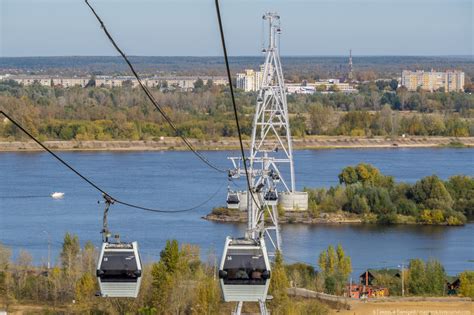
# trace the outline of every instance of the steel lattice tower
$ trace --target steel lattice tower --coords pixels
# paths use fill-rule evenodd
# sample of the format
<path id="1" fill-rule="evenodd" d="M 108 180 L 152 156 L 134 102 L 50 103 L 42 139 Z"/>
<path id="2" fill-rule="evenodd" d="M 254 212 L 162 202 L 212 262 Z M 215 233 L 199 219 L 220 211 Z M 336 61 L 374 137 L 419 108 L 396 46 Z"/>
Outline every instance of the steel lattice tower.
<path id="1" fill-rule="evenodd" d="M 279 47 L 277 47 L 277 36 L 281 34 L 280 23 L 280 17 L 275 13 L 266 13 L 262 18 L 268 22 L 269 28 L 269 41 L 268 46 L 264 51 L 266 55 L 261 82 L 256 105 L 256 113 L 254 117 L 250 155 L 251 166 L 256 163 L 264 163 L 263 168 L 268 171 L 278 174 L 286 191 L 291 192 L 295 191 L 294 165 L 293 161 L 292 142 L 289 121 L 286 94 L 283 75 L 279 53 Z M 283 179 L 277 165 L 281 163 L 288 163 L 290 171 L 290 177 L 288 183 Z M 277 159 L 270 157 L 280 150 L 283 156 Z M 263 173 L 263 178 L 257 180 L 257 184 L 261 181 L 270 178 Z M 267 188 L 272 188 L 273 183 L 269 180 Z"/>
<path id="2" fill-rule="evenodd" d="M 258 239 L 267 235 L 274 249 L 281 251 L 281 240 L 278 219 L 278 203 L 284 203 L 288 209 L 294 210 L 298 209 L 307 210 L 307 193 L 295 192 L 295 181 L 292 142 L 289 120 L 286 91 L 280 58 L 278 44 L 281 31 L 280 24 L 280 17 L 277 13 L 269 12 L 263 15 L 263 20 L 268 23 L 268 46 L 262 50 L 265 54 L 265 60 L 257 83 L 259 88 L 253 124 L 249 156 L 246 159 L 251 192 L 247 192 L 246 197 L 248 216 L 247 238 Z M 236 178 L 247 175 L 241 165 L 241 158 L 231 157 L 234 168 L 229 174 L 232 178 Z M 265 301 L 259 301 L 261 314 L 267 314 Z M 243 302 L 239 302 L 236 309 L 235 313 L 240 314 Z M 282 173 L 283 168 L 288 171 L 289 178 L 284 179 Z M 269 220 L 265 222 L 266 213 Z"/>
<path id="3" fill-rule="evenodd" d="M 352 54 L 352 50 L 350 50 L 349 60 L 348 71 L 348 80 L 351 81 L 353 80 L 353 69 Z"/>
<path id="4" fill-rule="evenodd" d="M 285 85 L 280 58 L 278 43 L 281 31 L 280 26 L 280 17 L 277 13 L 268 12 L 263 15 L 263 19 L 268 25 L 268 46 L 262 50 L 265 54 L 265 63 L 263 64 L 258 84 L 259 88 L 252 131 L 250 151 L 245 163 L 247 163 L 252 193 L 246 193 L 246 202 L 248 214 L 248 223 L 247 236 L 251 238 L 257 238 L 259 234 L 264 233 L 268 236 L 275 250 L 281 250 L 281 241 L 278 222 L 278 203 L 284 210 L 307 210 L 307 194 L 303 192 L 296 192 L 292 144 Z M 245 174 L 245 170 L 241 166 L 241 158 L 230 158 L 235 166 L 230 175 L 235 179 Z M 289 175 L 288 179 L 283 177 L 282 170 Z M 264 222 L 265 215 L 268 215 L 268 222 Z"/>

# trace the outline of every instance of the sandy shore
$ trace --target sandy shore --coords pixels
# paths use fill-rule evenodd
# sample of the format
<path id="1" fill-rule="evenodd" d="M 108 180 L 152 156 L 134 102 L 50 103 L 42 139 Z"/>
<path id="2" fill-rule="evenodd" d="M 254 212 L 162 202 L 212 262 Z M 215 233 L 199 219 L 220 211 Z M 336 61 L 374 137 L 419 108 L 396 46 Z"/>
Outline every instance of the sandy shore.
<path id="1" fill-rule="evenodd" d="M 359 149 L 364 148 L 391 148 L 402 147 L 406 148 L 435 147 L 449 146 L 454 144 L 469 147 L 474 147 L 474 137 L 464 137 L 460 138 L 448 137 L 400 137 L 396 139 L 390 139 L 382 137 L 367 138 L 357 137 L 333 136 L 306 136 L 308 137 L 294 139 L 294 149 L 301 149 L 347 148 Z M 110 141 L 45 141 L 44 143 L 49 149 L 64 151 L 149 151 L 172 150 L 186 150 L 184 143 L 178 138 L 166 137 L 158 141 L 146 140 L 128 141 L 124 140 Z M 237 149 L 239 145 L 237 139 L 233 138 L 223 138 L 219 140 L 203 140 L 191 139 L 191 141 L 196 148 L 200 150 L 230 150 Z M 41 151 L 41 147 L 34 142 L 30 141 L 0 141 L 0 151 L 6 152 L 11 151 Z M 248 139 L 245 145 L 249 145 Z"/>

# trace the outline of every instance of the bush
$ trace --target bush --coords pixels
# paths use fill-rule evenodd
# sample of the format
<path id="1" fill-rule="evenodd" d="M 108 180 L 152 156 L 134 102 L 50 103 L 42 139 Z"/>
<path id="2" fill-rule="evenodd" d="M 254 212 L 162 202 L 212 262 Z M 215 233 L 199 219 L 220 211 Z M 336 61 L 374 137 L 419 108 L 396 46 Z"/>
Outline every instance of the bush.
<path id="1" fill-rule="evenodd" d="M 230 216 L 234 214 L 240 210 L 234 209 L 229 209 L 225 207 L 216 207 L 212 209 L 212 214 L 219 216 Z"/>
<path id="2" fill-rule="evenodd" d="M 460 274 L 460 287 L 459 292 L 462 296 L 469 297 L 474 300 L 474 271 L 465 271 Z"/>
<path id="3" fill-rule="evenodd" d="M 436 210 L 432 210 L 426 209 L 422 211 L 421 212 L 419 218 L 419 222 L 425 224 L 440 224 L 445 222 L 445 217 L 444 219 L 443 211 L 438 209 Z"/>
<path id="4" fill-rule="evenodd" d="M 302 263 L 294 263 L 296 264 L 287 265 L 285 266 L 286 272 L 290 281 L 292 282 L 295 287 L 305 288 L 309 289 L 314 288 L 316 279 L 316 272 L 313 266 Z"/>

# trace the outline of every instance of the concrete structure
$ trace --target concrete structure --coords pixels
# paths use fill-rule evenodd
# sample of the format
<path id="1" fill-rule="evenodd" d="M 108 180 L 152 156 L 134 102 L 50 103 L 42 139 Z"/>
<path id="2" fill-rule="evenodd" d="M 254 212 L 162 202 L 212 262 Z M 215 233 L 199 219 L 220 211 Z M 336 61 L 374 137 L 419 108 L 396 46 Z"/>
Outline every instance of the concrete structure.
<path id="1" fill-rule="evenodd" d="M 279 203 L 285 211 L 304 211 L 308 209 L 308 194 L 305 192 L 301 192 L 296 191 L 292 192 L 281 192 L 279 195 Z"/>
<path id="2" fill-rule="evenodd" d="M 405 87 L 410 91 L 415 91 L 419 88 L 432 92 L 443 88 L 445 92 L 452 92 L 463 91 L 464 87 L 464 82 L 465 76 L 464 72 L 457 70 L 449 70 L 445 72 L 439 72 L 432 70 L 429 73 L 422 70 L 412 71 L 402 70 L 401 85 Z"/>

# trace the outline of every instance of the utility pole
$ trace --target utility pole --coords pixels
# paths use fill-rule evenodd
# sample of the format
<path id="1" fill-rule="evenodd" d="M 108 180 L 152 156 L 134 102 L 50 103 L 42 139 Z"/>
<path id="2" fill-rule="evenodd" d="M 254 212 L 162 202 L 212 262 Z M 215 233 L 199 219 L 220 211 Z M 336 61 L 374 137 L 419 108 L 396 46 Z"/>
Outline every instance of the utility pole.
<path id="1" fill-rule="evenodd" d="M 398 266 L 401 267 L 401 276 L 402 292 L 402 297 L 404 297 L 405 290 L 404 289 L 404 265 L 403 263 L 400 265 Z"/>
<path id="2" fill-rule="evenodd" d="M 50 233 L 44 230 L 43 229 L 43 234 L 44 232 L 47 236 L 48 238 L 48 256 L 47 265 L 47 269 L 50 270 L 51 266 L 51 237 Z"/>

